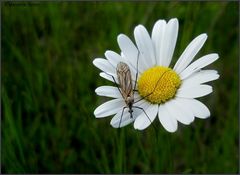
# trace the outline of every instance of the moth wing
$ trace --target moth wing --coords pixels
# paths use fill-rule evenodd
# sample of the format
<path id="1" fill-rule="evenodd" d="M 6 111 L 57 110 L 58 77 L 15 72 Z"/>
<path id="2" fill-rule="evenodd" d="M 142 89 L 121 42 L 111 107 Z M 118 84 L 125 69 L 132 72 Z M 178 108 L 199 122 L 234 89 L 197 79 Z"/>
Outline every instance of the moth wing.
<path id="1" fill-rule="evenodd" d="M 121 66 L 118 66 L 117 69 L 117 75 L 119 83 L 120 88 L 122 91 L 122 93 L 125 99 L 126 98 L 129 96 L 132 96 L 133 94 L 132 84 L 131 73 L 130 69 L 128 65 L 124 63 L 125 64 L 121 64 Z"/>

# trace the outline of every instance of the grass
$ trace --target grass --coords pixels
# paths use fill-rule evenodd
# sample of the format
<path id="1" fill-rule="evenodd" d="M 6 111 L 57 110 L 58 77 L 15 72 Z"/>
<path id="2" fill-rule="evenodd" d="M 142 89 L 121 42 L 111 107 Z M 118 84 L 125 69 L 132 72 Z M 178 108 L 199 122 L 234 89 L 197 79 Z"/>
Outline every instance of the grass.
<path id="1" fill-rule="evenodd" d="M 1 134 L 1 162 L 3 173 L 239 173 L 239 147 L 238 104 L 238 63 L 239 49 L 238 40 L 239 36 L 238 21 L 239 8 L 237 2 L 138 2 L 75 2 L 67 3 L 1 2 L 2 12 L 2 47 L 1 51 L 2 65 L 1 107 L 2 111 Z M 110 83 L 98 76 L 99 72 L 92 64 L 94 58 L 104 56 L 104 52 L 108 49 L 119 52 L 116 38 L 119 33 L 125 33 L 133 39 L 133 29 L 139 23 L 144 24 L 150 32 L 155 21 L 160 18 L 167 19 L 178 17 L 180 26 L 177 44 L 173 62 L 175 62 L 189 42 L 196 36 L 205 31 L 208 35 L 208 40 L 198 56 L 214 52 L 219 53 L 220 59 L 208 68 L 217 69 L 221 76 L 218 81 L 211 83 L 214 89 L 212 95 L 200 99 L 210 108 L 211 118 L 204 120 L 196 119 L 192 125 L 186 126 L 180 124 L 177 132 L 172 134 L 165 131 L 156 119 L 155 123 L 158 129 L 157 139 L 152 126 L 141 132 L 133 129 L 131 125 L 119 130 L 113 129 L 109 124 L 111 117 L 99 120 L 94 117 L 93 110 L 106 99 L 98 97 L 94 91 L 98 86 Z"/>

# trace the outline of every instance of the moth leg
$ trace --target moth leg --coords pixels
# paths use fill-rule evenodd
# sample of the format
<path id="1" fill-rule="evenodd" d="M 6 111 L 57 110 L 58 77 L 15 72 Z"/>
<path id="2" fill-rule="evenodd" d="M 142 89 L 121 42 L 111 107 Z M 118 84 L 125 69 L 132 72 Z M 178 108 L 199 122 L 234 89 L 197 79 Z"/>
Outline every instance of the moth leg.
<path id="1" fill-rule="evenodd" d="M 127 106 L 123 107 L 120 119 L 119 126 L 118 128 L 120 128 L 121 123 L 122 119 L 122 118 L 124 111 L 127 107 L 125 107 Z"/>
<path id="2" fill-rule="evenodd" d="M 147 117 L 151 124 L 153 122 L 151 120 L 143 108 L 138 106 L 132 106 L 132 108 L 136 108 L 142 110 Z M 157 130 L 155 125 L 153 123 L 153 125 L 155 132 L 156 134 L 157 132 Z"/>

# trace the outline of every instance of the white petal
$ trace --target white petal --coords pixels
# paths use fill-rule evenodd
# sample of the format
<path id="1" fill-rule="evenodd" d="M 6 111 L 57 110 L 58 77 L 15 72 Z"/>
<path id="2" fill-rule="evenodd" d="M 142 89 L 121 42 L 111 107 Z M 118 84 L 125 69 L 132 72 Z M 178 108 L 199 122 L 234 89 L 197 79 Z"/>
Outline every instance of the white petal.
<path id="1" fill-rule="evenodd" d="M 163 104 L 159 106 L 158 116 L 161 123 L 165 129 L 169 132 L 174 132 L 176 131 L 178 126 L 177 124 L 177 120 L 169 114 L 168 110 L 166 109 L 165 104 Z"/>
<path id="2" fill-rule="evenodd" d="M 141 109 L 139 109 L 137 110 L 140 110 L 142 113 L 143 111 L 142 109 L 145 109 L 143 110 L 147 109 L 150 105 L 151 104 L 144 99 L 142 99 L 142 98 L 139 94 L 135 93 L 134 97 L 135 95 L 135 101 L 133 105 L 133 108 L 137 109 L 137 106 L 138 107 L 143 108 Z"/>
<path id="3" fill-rule="evenodd" d="M 139 52 L 138 50 L 134 44 L 126 35 L 122 34 L 120 34 L 117 39 L 118 41 L 119 46 L 125 58 L 131 66 L 135 69 L 137 69 L 137 59 L 139 59 L 139 61 L 138 61 L 140 64 L 140 58 L 138 58 L 138 52 Z M 146 69 L 143 68 L 143 65 L 139 64 L 138 67 L 139 72 L 144 72 L 142 71 Z"/>
<path id="4" fill-rule="evenodd" d="M 123 99 L 114 99 L 104 103 L 95 109 L 94 114 L 96 118 L 100 118 L 109 116 L 115 114 L 125 106 L 125 101 L 124 103 Z"/>
<path id="5" fill-rule="evenodd" d="M 186 87 L 181 88 L 183 87 L 181 87 L 178 91 L 176 95 L 177 97 L 190 98 L 196 98 L 204 96 L 210 94 L 212 91 L 212 87 L 208 85 L 196 85 L 198 86 Z"/>
<path id="6" fill-rule="evenodd" d="M 111 74 L 114 74 L 116 71 L 112 65 L 110 64 L 108 60 L 100 58 L 96 58 L 95 60 L 94 58 L 93 64 L 98 68 L 104 72 Z"/>
<path id="7" fill-rule="evenodd" d="M 138 63 L 146 63 L 144 64 L 148 67 L 145 68 L 149 68 L 156 64 L 155 54 L 153 44 L 151 39 L 147 31 L 143 25 L 138 25 L 134 30 L 134 35 L 136 43 L 140 52 L 140 62 Z"/>
<path id="8" fill-rule="evenodd" d="M 103 78 L 112 82 L 116 84 L 114 85 L 119 84 L 118 79 L 116 74 L 111 75 L 110 73 L 110 75 L 105 73 L 106 72 L 101 72 L 99 75 Z M 134 88 L 136 81 L 135 82 L 135 77 L 136 76 L 132 75 L 133 80 L 132 78 L 132 84 L 133 88 Z M 137 90 L 137 86 L 136 85 L 135 90 Z"/>
<path id="9" fill-rule="evenodd" d="M 219 73 L 218 75 L 217 71 L 213 70 L 203 70 L 192 74 L 191 76 L 184 80 L 183 81 L 181 87 L 182 88 L 192 87 L 198 85 L 211 81 L 215 80 L 219 78 Z"/>
<path id="10" fill-rule="evenodd" d="M 174 67 L 174 69 L 177 73 L 181 73 L 189 64 L 202 47 L 205 42 L 207 38 L 207 36 L 206 34 L 202 34 L 197 37 L 189 44 L 180 57 L 176 63 Z"/>
<path id="11" fill-rule="evenodd" d="M 163 59 L 162 66 L 164 66 L 168 67 L 170 65 L 170 61 L 171 62 L 175 47 L 178 33 L 178 21 L 175 17 L 174 19 L 171 19 L 168 23 L 165 32 L 164 40 Z"/>
<path id="12" fill-rule="evenodd" d="M 122 57 L 124 61 L 122 62 L 124 62 L 129 66 L 131 73 L 132 80 L 134 80 L 135 82 L 137 71 L 139 74 L 140 70 L 139 72 L 139 67 L 137 63 L 135 63 L 135 66 L 132 65 L 129 59 L 127 59 L 124 55 L 122 51 L 121 53 L 121 57 Z"/>
<path id="13" fill-rule="evenodd" d="M 105 55 L 108 60 L 113 66 L 114 67 L 116 68 L 118 63 L 124 60 L 120 55 L 113 51 L 109 50 L 108 49 L 105 53 Z"/>
<path id="14" fill-rule="evenodd" d="M 141 115 L 137 117 L 134 123 L 134 128 L 140 130 L 142 130 L 148 127 L 153 121 L 156 117 L 158 110 L 158 106 L 157 104 L 155 105 L 151 105 L 145 110 L 146 114 L 143 112 Z M 146 115 L 147 113 L 147 117 Z"/>
<path id="15" fill-rule="evenodd" d="M 112 51 L 106 51 L 105 54 L 106 57 L 116 70 L 117 65 L 119 62 L 123 62 L 127 64 L 129 66 L 131 74 L 133 80 L 135 80 L 136 76 L 137 69 L 133 66 L 131 64 L 129 60 L 129 59 L 123 57 L 116 53 Z"/>
<path id="16" fill-rule="evenodd" d="M 210 112 L 208 108 L 202 103 L 199 101 L 195 99 L 180 98 L 178 98 L 182 100 L 180 101 L 184 101 L 184 103 L 188 106 L 189 110 L 191 110 L 195 117 L 196 116 L 198 118 L 204 119 L 210 116 Z"/>
<path id="17" fill-rule="evenodd" d="M 109 97 L 116 98 L 122 98 L 121 94 L 118 89 L 117 87 L 109 86 L 101 86 L 99 87 L 94 91 L 98 94 L 96 95 Z"/>
<path id="18" fill-rule="evenodd" d="M 180 122 L 186 125 L 190 124 L 192 122 L 191 118 L 187 115 L 187 113 L 180 108 L 178 104 L 177 104 L 175 99 L 173 99 L 171 100 L 166 103 L 166 107 L 169 112 L 171 116 L 178 120 Z"/>
<path id="19" fill-rule="evenodd" d="M 182 112 L 187 119 L 190 123 L 194 121 L 194 116 L 193 112 L 189 109 L 188 103 L 187 103 L 183 100 L 181 99 L 183 98 L 175 98 L 174 102 L 178 107 L 181 112 L 182 110 Z"/>
<path id="20" fill-rule="evenodd" d="M 165 42 L 166 42 L 164 37 L 166 25 L 166 21 L 164 20 L 158 20 L 155 24 L 152 31 L 152 39 L 155 50 L 156 60 L 157 65 L 163 65 L 163 60 L 164 46 Z"/>
<path id="21" fill-rule="evenodd" d="M 185 70 L 180 73 L 181 80 L 182 79 L 184 79 L 191 75 L 193 73 L 198 71 L 202 68 L 205 67 L 215 61 L 219 58 L 218 54 L 209 54 L 207 55 L 206 55 L 200 58 L 189 65 Z"/>
<path id="22" fill-rule="evenodd" d="M 115 74 L 111 76 L 111 75 L 104 73 L 106 72 L 101 72 L 99 75 L 104 78 L 114 83 L 117 82 L 115 83 L 120 84 L 118 82 L 117 75 Z M 115 80 L 115 81 L 114 82 L 114 80 Z"/>
<path id="23" fill-rule="evenodd" d="M 203 119 L 210 117 L 210 112 L 208 108 L 202 103 L 199 101 L 195 99 L 192 99 L 192 102 L 191 109 L 196 117 Z"/>
<path id="24" fill-rule="evenodd" d="M 122 51 L 121 53 L 121 57 L 125 59 L 126 59 L 126 57 Z"/>

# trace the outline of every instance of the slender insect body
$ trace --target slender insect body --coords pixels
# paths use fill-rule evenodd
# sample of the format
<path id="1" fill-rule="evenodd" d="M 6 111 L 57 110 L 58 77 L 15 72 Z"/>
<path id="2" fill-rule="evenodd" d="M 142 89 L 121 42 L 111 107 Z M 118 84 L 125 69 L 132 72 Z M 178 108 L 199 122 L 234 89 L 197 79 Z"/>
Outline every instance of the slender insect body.
<path id="1" fill-rule="evenodd" d="M 134 101 L 134 94 L 132 85 L 131 72 L 129 67 L 126 63 L 122 62 L 118 62 L 116 70 L 119 84 L 120 91 L 124 100 L 126 104 L 126 107 L 129 109 L 130 117 L 133 118 L 133 111 L 132 109 Z"/>
<path id="2" fill-rule="evenodd" d="M 133 114 L 132 116 L 133 110 L 132 109 L 134 101 L 134 97 L 132 95 L 131 97 L 127 97 L 127 101 L 125 101 L 129 109 L 130 117 L 133 118 Z"/>

